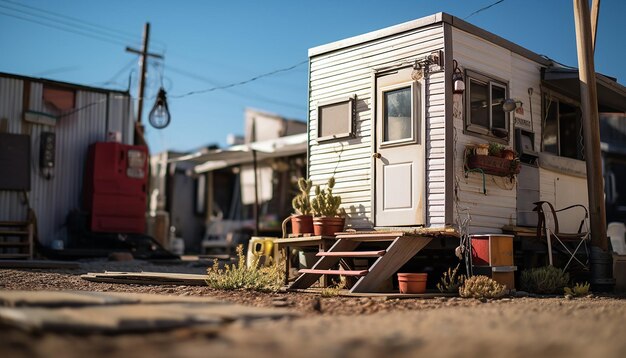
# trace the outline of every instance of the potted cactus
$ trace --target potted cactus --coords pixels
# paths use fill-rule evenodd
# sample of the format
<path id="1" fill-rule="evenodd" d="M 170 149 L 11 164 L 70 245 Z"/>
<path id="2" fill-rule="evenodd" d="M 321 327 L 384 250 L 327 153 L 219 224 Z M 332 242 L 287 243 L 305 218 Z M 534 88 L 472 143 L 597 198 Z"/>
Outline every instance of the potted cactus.
<path id="1" fill-rule="evenodd" d="M 345 220 L 343 209 L 340 209 L 341 201 L 341 197 L 333 195 L 333 190 L 335 183 L 335 177 L 328 178 L 326 189 L 322 189 L 318 184 L 315 188 L 315 196 L 311 201 L 311 205 L 314 217 L 313 220 L 313 230 L 315 235 L 330 236 L 334 236 L 336 232 L 340 232 L 344 230 Z"/>
<path id="2" fill-rule="evenodd" d="M 301 193 L 294 197 L 292 201 L 292 206 L 296 214 L 291 215 L 292 234 L 304 234 L 313 232 L 313 222 L 311 202 L 309 195 L 312 186 L 312 182 L 303 178 L 299 178 L 298 183 L 298 187 Z"/>

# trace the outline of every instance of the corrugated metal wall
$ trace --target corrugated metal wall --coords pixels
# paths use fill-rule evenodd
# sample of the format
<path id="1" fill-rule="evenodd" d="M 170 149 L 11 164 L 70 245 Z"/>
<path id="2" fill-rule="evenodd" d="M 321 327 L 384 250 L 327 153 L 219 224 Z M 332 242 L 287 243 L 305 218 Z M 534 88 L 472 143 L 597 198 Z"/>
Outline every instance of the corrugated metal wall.
<path id="1" fill-rule="evenodd" d="M 397 64 L 427 55 L 436 50 L 443 50 L 443 26 L 439 24 L 418 29 L 312 57 L 310 65 L 310 142 L 309 175 L 315 184 L 324 184 L 329 177 L 333 175 L 337 178 L 335 193 L 342 195 L 342 206 L 348 214 L 348 223 L 356 227 L 372 227 L 372 195 L 371 191 L 373 124 L 372 74 L 374 69 Z M 428 174 L 427 179 L 427 226 L 437 226 L 444 223 L 445 202 L 444 198 L 445 159 L 444 155 L 445 137 L 444 81 L 442 73 L 433 73 L 430 78 L 427 99 L 422 102 L 426 105 L 426 149 Z M 357 95 L 356 108 L 356 138 L 352 139 L 325 143 L 317 143 L 317 103 L 341 97 L 353 96 Z"/>
<path id="2" fill-rule="evenodd" d="M 122 131 L 124 143 L 130 143 L 132 128 L 128 96 L 118 92 L 106 92 L 92 91 L 82 88 L 76 90 L 75 113 L 60 117 L 55 126 L 49 126 L 24 122 L 22 118 L 24 79 L 5 78 L 0 77 L 0 118 L 7 118 L 9 123 L 9 132 L 16 133 L 31 134 L 31 190 L 29 194 L 29 203 L 37 215 L 39 238 L 43 245 L 48 244 L 54 239 L 65 235 L 65 223 L 67 215 L 71 210 L 80 208 L 84 164 L 88 147 L 91 143 L 107 140 L 107 131 Z M 45 178 L 39 169 L 39 149 L 41 134 L 44 130 L 56 133 L 55 167 L 50 179 Z M 20 200 L 21 194 L 14 192 L 0 191 L 0 220 L 26 220 L 26 207 Z M 46 112 L 42 99 L 43 83 L 33 80 L 30 85 L 30 99 L 29 110 Z"/>

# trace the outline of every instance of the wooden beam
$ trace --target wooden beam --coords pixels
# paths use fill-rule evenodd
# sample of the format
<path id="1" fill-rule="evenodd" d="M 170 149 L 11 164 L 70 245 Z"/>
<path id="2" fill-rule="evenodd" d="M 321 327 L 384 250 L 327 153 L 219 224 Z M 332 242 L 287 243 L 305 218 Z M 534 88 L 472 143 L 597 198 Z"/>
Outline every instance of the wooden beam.
<path id="1" fill-rule="evenodd" d="M 591 28 L 592 34 L 591 32 L 592 40 L 592 53 L 595 53 L 596 43 L 597 30 L 599 14 L 600 2 L 602 0 L 592 0 L 591 11 Z"/>
<path id="2" fill-rule="evenodd" d="M 588 0 L 573 0 L 575 23 L 581 97 L 582 123 L 584 140 L 590 220 L 591 227 L 592 245 L 606 251 L 608 247 L 606 232 L 606 219 L 604 197 L 604 186 L 602 172 L 602 163 L 600 147 L 600 136 L 596 80 L 592 44 L 591 25 Z"/>

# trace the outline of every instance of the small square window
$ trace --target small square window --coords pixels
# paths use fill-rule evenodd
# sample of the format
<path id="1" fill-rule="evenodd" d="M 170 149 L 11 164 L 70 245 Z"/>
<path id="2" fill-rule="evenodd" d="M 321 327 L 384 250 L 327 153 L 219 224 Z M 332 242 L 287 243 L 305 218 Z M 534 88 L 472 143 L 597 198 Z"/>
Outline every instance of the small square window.
<path id="1" fill-rule="evenodd" d="M 317 112 L 317 127 L 318 141 L 329 140 L 343 138 L 353 137 L 355 130 L 355 97 L 349 97 L 326 102 L 318 105 Z"/>
<path id="2" fill-rule="evenodd" d="M 468 132 L 472 132 L 492 137 L 503 138 L 509 138 L 509 115 L 503 109 L 503 103 L 507 97 L 508 87 L 505 83 L 471 71 L 466 71 L 466 77 L 469 83 L 467 93 L 467 105 L 466 128 Z"/>

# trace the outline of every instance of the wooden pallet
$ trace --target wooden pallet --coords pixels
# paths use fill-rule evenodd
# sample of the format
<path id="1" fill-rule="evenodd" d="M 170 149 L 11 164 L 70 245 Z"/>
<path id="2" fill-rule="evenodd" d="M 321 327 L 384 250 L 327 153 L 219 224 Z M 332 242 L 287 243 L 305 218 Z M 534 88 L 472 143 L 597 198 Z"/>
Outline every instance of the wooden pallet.
<path id="1" fill-rule="evenodd" d="M 300 270 L 301 275 L 292 283 L 289 289 L 296 290 L 309 288 L 313 284 L 323 275 L 337 275 L 360 276 L 358 280 L 352 287 L 350 293 L 376 292 L 381 286 L 384 281 L 389 279 L 392 275 L 429 243 L 434 236 L 418 235 L 405 232 L 351 232 L 338 234 L 336 243 L 326 252 L 318 254 L 319 259 L 310 270 Z M 349 271 L 332 269 L 337 266 L 341 259 L 349 257 L 378 257 L 373 265 L 367 270 Z M 362 242 L 389 242 L 387 249 L 379 251 L 355 251 Z"/>
<path id="2" fill-rule="evenodd" d="M 9 221 L 0 222 L 0 259 L 33 259 L 33 226 L 30 222 Z"/>

